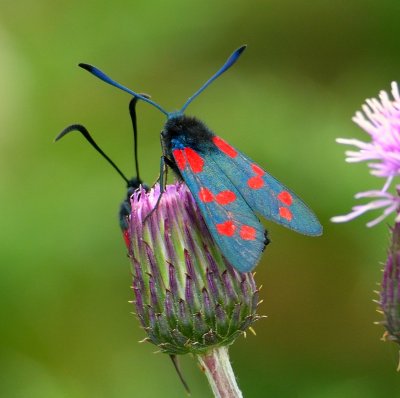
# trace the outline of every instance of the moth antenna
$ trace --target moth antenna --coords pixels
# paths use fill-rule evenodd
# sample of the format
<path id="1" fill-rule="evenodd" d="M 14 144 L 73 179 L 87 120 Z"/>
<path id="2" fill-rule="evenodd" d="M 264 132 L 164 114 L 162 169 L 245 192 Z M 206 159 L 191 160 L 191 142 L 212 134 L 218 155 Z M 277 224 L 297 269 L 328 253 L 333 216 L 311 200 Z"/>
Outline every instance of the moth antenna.
<path id="1" fill-rule="evenodd" d="M 138 181 L 141 181 L 139 173 L 138 151 L 138 138 L 137 123 L 136 110 L 136 106 L 138 99 L 137 97 L 133 97 L 129 104 L 129 111 L 132 123 L 133 130 L 134 146 L 133 151 L 134 149 L 134 157 L 136 173 L 136 177 Z M 141 96 L 146 98 L 150 98 L 150 95 L 144 93 L 140 93 Z"/>
<path id="2" fill-rule="evenodd" d="M 55 142 L 59 140 L 67 134 L 73 131 L 77 131 L 81 133 L 84 137 L 98 153 L 100 153 L 108 162 L 119 174 L 123 178 L 129 187 L 129 180 L 116 165 L 104 152 L 97 144 L 91 136 L 88 131 L 83 125 L 78 124 L 74 124 L 65 128 L 55 139 Z"/>
<path id="3" fill-rule="evenodd" d="M 186 102 L 183 106 L 180 112 L 183 113 L 191 102 L 202 92 L 215 80 L 232 66 L 234 65 L 247 46 L 243 45 L 232 53 L 223 66 L 208 80 L 201 86 L 199 90 L 194 93 Z"/>
<path id="4" fill-rule="evenodd" d="M 112 79 L 99 69 L 91 65 L 83 63 L 80 63 L 79 66 L 92 74 L 101 80 L 130 94 L 137 98 L 142 100 L 154 106 L 164 114 L 168 117 L 168 113 L 159 105 L 150 99 L 140 94 L 133 91 L 117 82 Z"/>

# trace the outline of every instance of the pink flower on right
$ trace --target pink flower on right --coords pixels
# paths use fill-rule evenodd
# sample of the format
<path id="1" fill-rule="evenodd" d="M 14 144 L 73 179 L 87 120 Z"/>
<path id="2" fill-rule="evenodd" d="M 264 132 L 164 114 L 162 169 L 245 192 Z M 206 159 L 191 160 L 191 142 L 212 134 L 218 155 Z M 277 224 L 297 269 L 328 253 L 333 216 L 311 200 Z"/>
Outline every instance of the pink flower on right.
<path id="1" fill-rule="evenodd" d="M 354 206 L 349 214 L 332 218 L 332 222 L 344 222 L 349 221 L 370 210 L 381 209 L 383 213 L 366 225 L 370 227 L 375 225 L 392 213 L 396 213 L 395 223 L 391 230 L 391 241 L 386 262 L 384 268 L 379 301 L 376 301 L 379 306 L 379 310 L 383 315 L 383 319 L 377 323 L 382 325 L 386 330 L 383 337 L 384 341 L 394 341 L 400 345 L 400 184 L 394 184 L 394 178 L 400 175 L 400 97 L 397 83 L 393 82 L 391 86 L 392 99 L 386 92 L 381 91 L 378 99 L 368 99 L 362 107 L 362 111 L 357 111 L 352 120 L 371 136 L 371 142 L 365 142 L 355 139 L 337 139 L 338 143 L 352 145 L 357 150 L 346 151 L 346 161 L 351 163 L 367 161 L 372 175 L 385 179 L 381 190 L 372 190 L 355 194 L 356 199 L 365 198 L 371 199 L 367 204 Z M 400 370 L 400 360 L 397 370 Z"/>
<path id="2" fill-rule="evenodd" d="M 386 91 L 379 92 L 379 99 L 374 98 L 368 99 L 362 107 L 362 111 L 357 111 L 352 120 L 362 128 L 371 138 L 371 142 L 366 142 L 356 139 L 337 138 L 338 143 L 352 146 L 356 149 L 346 151 L 346 161 L 350 163 L 367 161 L 372 175 L 386 179 L 381 189 L 362 192 L 355 194 L 355 199 L 367 198 L 371 199 L 368 203 L 354 206 L 351 212 L 345 215 L 333 217 L 330 221 L 337 222 L 347 222 L 371 210 L 382 209 L 382 214 L 366 224 L 369 227 L 374 226 L 390 214 L 399 210 L 400 206 L 400 185 L 392 186 L 394 177 L 400 175 L 400 97 L 397 82 L 392 82 L 391 87 L 392 99 Z M 395 188 L 396 195 L 387 191 L 391 188 Z M 400 217 L 397 213 L 396 222 L 400 222 Z"/>

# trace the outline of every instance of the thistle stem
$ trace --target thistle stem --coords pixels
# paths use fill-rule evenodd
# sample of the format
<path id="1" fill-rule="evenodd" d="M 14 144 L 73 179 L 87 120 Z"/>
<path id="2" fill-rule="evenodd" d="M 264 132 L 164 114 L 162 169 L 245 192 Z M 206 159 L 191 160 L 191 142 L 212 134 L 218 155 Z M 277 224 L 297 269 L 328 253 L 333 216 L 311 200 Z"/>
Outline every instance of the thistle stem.
<path id="1" fill-rule="evenodd" d="M 243 396 L 237 384 L 229 358 L 228 351 L 228 347 L 217 347 L 205 354 L 197 356 L 199 362 L 206 375 L 215 397 L 218 398 L 242 398 Z"/>

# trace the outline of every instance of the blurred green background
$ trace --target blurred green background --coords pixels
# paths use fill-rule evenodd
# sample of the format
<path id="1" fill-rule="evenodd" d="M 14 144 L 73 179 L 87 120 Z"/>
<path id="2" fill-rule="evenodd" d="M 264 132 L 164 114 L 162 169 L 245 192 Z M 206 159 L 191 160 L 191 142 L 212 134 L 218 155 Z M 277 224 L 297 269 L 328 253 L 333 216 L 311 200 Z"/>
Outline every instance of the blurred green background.
<path id="1" fill-rule="evenodd" d="M 189 111 L 202 119 L 216 132 L 236 146 L 301 195 L 320 217 L 326 231 L 321 238 L 308 238 L 268 223 L 272 242 L 257 270 L 257 282 L 263 285 L 261 312 L 269 317 L 256 325 L 257 335 L 239 339 L 230 349 L 233 365 L 245 397 L 290 397 L 313 398 L 394 396 L 399 387 L 397 346 L 379 341 L 384 329 L 372 324 L 381 318 L 374 303 L 388 241 L 388 222 L 367 230 L 367 216 L 346 225 L 332 225 L 328 218 L 351 210 L 354 192 L 382 187 L 383 182 L 368 175 L 366 165 L 347 165 L 344 161 L 344 147 L 334 143 L 336 137 L 368 138 L 350 119 L 366 97 L 376 96 L 381 89 L 389 90 L 391 81 L 400 79 L 400 4 L 398 0 L 300 1 L 129 1 L 99 2 L 39 0 L 35 2 L 3 0 L 0 4 L 0 185 L 1 215 L 0 244 L 0 397 L 184 397 L 184 393 L 167 356 L 154 354 L 154 346 L 136 343 L 145 336 L 131 312 L 130 268 L 117 220 L 117 209 L 126 192 L 122 179 L 76 134 L 54 145 L 53 138 L 67 125 L 76 121 L 86 125 L 98 142 L 126 173 L 133 176 L 132 136 L 127 108 L 130 96 L 99 81 L 75 66 L 81 61 L 94 64 L 134 90 L 147 92 L 168 111 L 177 108 L 210 76 L 241 43 L 250 45 L 239 63 L 192 104 Z M 147 104 L 139 104 L 140 162 L 144 179 L 152 183 L 157 176 L 160 152 L 159 133 L 165 117 Z M 191 357 L 184 357 L 183 370 L 195 397 L 211 397 L 208 384 Z"/>

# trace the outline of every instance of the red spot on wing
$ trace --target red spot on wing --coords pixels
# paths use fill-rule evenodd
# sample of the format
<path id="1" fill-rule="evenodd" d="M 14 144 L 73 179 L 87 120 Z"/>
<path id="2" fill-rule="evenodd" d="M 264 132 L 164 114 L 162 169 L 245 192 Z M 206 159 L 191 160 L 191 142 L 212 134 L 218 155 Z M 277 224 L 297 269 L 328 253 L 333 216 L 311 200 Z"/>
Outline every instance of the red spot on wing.
<path id="1" fill-rule="evenodd" d="M 218 224 L 216 226 L 218 233 L 221 235 L 229 236 L 230 237 L 234 235 L 236 228 L 236 227 L 232 221 L 226 221 L 226 222 Z"/>
<path id="2" fill-rule="evenodd" d="M 288 206 L 289 206 L 292 204 L 293 200 L 292 196 L 289 192 L 285 191 L 281 191 L 277 197 L 281 202 Z"/>
<path id="3" fill-rule="evenodd" d="M 279 213 L 281 217 L 286 219 L 286 220 L 290 222 L 292 220 L 293 216 L 291 212 L 288 208 L 284 207 L 279 207 Z"/>
<path id="4" fill-rule="evenodd" d="M 236 150 L 224 140 L 221 138 L 217 136 L 214 136 L 212 140 L 213 140 L 214 143 L 223 153 L 232 158 L 235 158 L 237 155 L 238 154 Z"/>
<path id="5" fill-rule="evenodd" d="M 262 168 L 255 164 L 252 164 L 251 167 L 254 172 L 259 176 L 261 176 L 265 174 L 265 172 Z"/>
<path id="6" fill-rule="evenodd" d="M 204 161 L 202 157 L 194 150 L 191 148 L 186 147 L 184 150 L 187 160 L 191 168 L 194 173 L 198 173 L 202 171 L 204 166 Z"/>
<path id="7" fill-rule="evenodd" d="M 236 196 L 235 193 L 229 190 L 225 190 L 218 193 L 215 198 L 218 204 L 225 205 L 230 203 L 236 200 Z"/>
<path id="8" fill-rule="evenodd" d="M 130 247 L 130 243 L 131 245 L 130 238 L 130 237 L 128 229 L 124 230 L 123 231 L 123 237 L 126 245 L 129 251 Z"/>
<path id="9" fill-rule="evenodd" d="M 176 163 L 179 169 L 182 170 L 186 167 L 186 159 L 184 155 L 183 150 L 179 149 L 175 149 L 174 151 L 173 149 L 173 155 Z"/>
<path id="10" fill-rule="evenodd" d="M 208 202 L 212 202 L 214 198 L 212 192 L 207 189 L 207 188 L 201 187 L 198 195 L 201 201 L 206 203 Z"/>
<path id="11" fill-rule="evenodd" d="M 248 179 L 247 182 L 248 186 L 253 189 L 259 189 L 263 187 L 264 185 L 264 180 L 260 177 L 262 176 L 256 176 Z"/>
<path id="12" fill-rule="evenodd" d="M 255 240 L 256 238 L 256 229 L 252 227 L 247 225 L 243 225 L 241 228 L 239 233 L 241 238 L 244 240 Z"/>

